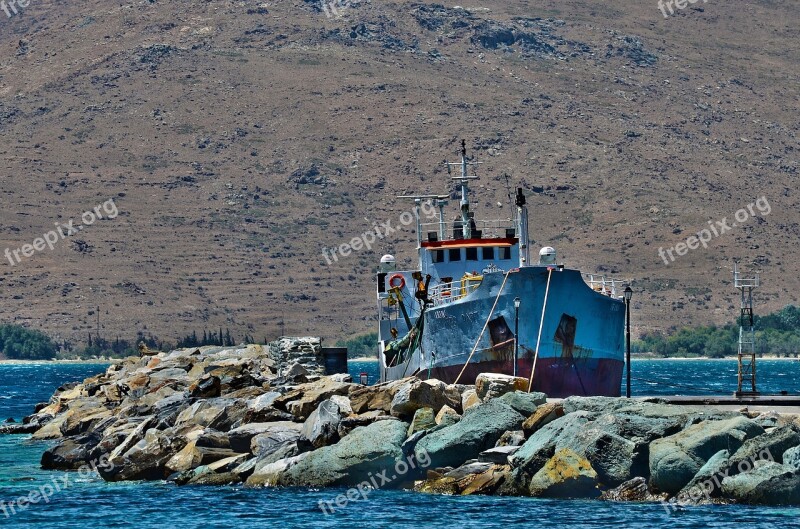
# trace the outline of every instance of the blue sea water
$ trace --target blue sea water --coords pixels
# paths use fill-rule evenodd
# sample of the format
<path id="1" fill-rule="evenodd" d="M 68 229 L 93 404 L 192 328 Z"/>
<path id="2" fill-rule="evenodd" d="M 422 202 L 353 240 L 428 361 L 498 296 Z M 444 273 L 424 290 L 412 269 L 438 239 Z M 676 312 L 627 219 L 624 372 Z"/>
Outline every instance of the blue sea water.
<path id="1" fill-rule="evenodd" d="M 693 507 L 667 512 L 661 505 L 517 498 L 436 496 L 403 491 L 375 491 L 365 500 L 350 502 L 347 506 L 327 515 L 318 508 L 319 502 L 333 500 L 345 490 L 277 489 L 249 489 L 239 486 L 211 487 L 178 487 L 161 482 L 108 484 L 91 474 L 40 471 L 39 462 L 46 443 L 30 441 L 29 436 L 0 436 L 0 527 L 70 528 L 75 527 L 195 528 L 278 527 L 282 529 L 305 527 L 448 528 L 472 525 L 488 529 L 502 529 L 525 525 L 538 528 L 589 528 L 622 527 L 638 528 L 669 527 L 674 529 L 716 527 L 797 527 L 800 508 L 769 508 L 745 506 L 713 506 Z M 0 365 L 0 416 L 20 419 L 31 412 L 37 402 L 46 401 L 59 385 L 104 371 L 105 365 L 47 365 Z M 705 388 L 707 393 L 730 393 L 735 380 L 727 376 L 735 362 L 713 361 L 634 361 L 634 394 L 675 393 L 643 381 L 680 382 L 694 391 Z M 800 362 L 762 362 L 758 365 L 763 391 L 798 390 Z M 38 490 L 58 490 L 47 499 L 13 512 L 7 503 Z M 362 372 L 378 375 L 374 362 L 350 366 L 356 377 Z"/>
<path id="2" fill-rule="evenodd" d="M 737 389 L 737 362 L 733 360 L 674 360 L 670 359 L 648 360 L 634 359 L 631 363 L 631 396 L 698 395 L 731 395 Z M 758 390 L 763 394 L 786 392 L 800 395 L 800 360 L 794 359 L 780 360 L 768 359 L 757 360 Z M 350 362 L 349 369 L 354 381 L 358 381 L 361 373 L 367 373 L 369 384 L 374 384 L 378 379 L 379 375 L 377 362 Z M 623 375 L 622 393 L 625 393 L 625 381 Z"/>

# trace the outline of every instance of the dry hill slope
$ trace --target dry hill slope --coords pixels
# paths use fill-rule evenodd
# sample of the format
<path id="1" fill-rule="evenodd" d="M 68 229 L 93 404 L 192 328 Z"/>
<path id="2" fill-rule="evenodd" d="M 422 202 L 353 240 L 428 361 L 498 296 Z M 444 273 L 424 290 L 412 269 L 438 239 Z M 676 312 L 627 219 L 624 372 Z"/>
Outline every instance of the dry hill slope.
<path id="1" fill-rule="evenodd" d="M 414 237 L 408 229 L 379 247 L 327 264 L 321 249 L 348 241 L 378 222 L 397 219 L 410 205 L 394 196 L 410 192 L 451 190 L 442 161 L 453 158 L 462 136 L 482 162 L 478 216 L 499 217 L 508 211 L 504 173 L 530 194 L 535 245 L 553 244 L 569 266 L 635 279 L 638 330 L 732 319 L 736 292 L 730 287 L 730 265 L 735 257 L 763 272 L 760 311 L 798 302 L 800 265 L 795 257 L 800 232 L 796 185 L 798 177 L 799 4 L 789 1 L 762 1 L 734 6 L 718 0 L 688 6 L 665 20 L 654 1 L 488 1 L 463 9 L 420 2 L 353 2 L 329 20 L 315 2 L 144 1 L 124 4 L 102 0 L 68 3 L 33 0 L 25 12 L 0 21 L 0 248 L 15 249 L 112 198 L 120 213 L 14 265 L 2 258 L 0 319 L 39 327 L 60 338 L 83 339 L 95 326 L 99 306 L 101 335 L 128 337 L 141 330 L 171 340 L 194 329 L 228 327 L 236 334 L 275 335 L 284 319 L 286 333 L 316 333 L 332 338 L 373 329 L 373 269 L 382 253 L 391 252 L 410 264 Z M 657 253 L 755 201 L 765 196 L 771 208 L 667 266 Z"/>

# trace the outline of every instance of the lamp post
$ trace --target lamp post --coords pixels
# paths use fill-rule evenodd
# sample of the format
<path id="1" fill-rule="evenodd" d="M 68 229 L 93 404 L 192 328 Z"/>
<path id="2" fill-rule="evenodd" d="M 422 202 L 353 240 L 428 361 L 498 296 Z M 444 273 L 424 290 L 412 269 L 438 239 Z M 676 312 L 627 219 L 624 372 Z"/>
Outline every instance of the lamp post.
<path id="1" fill-rule="evenodd" d="M 517 373 L 518 346 L 519 326 L 519 309 L 521 301 L 519 297 L 514 298 L 515 316 L 515 326 L 514 349 L 514 355 L 513 376 L 516 377 Z"/>
<path id="2" fill-rule="evenodd" d="M 626 395 L 627 399 L 631 397 L 631 356 L 630 333 L 630 302 L 634 291 L 628 285 L 624 291 L 624 295 L 626 310 L 626 360 L 627 374 Z"/>

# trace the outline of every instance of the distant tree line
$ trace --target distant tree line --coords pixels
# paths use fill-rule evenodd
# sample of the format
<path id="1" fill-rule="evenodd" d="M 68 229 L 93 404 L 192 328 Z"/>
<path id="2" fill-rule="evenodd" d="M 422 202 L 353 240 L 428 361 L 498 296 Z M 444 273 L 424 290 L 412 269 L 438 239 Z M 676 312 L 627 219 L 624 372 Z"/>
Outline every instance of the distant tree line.
<path id="1" fill-rule="evenodd" d="M 8 359 L 27 360 L 43 360 L 55 358 L 58 349 L 57 345 L 46 335 L 40 331 L 28 329 L 22 326 L 4 324 L 0 326 L 0 353 Z"/>
<path id="2" fill-rule="evenodd" d="M 336 342 L 335 347 L 348 347 L 348 358 L 377 357 L 377 348 L 378 336 L 376 332 L 353 337 L 347 340 L 340 340 Z"/>
<path id="3" fill-rule="evenodd" d="M 204 329 L 202 338 L 199 338 L 196 331 L 189 335 L 187 335 L 178 341 L 177 348 L 186 348 L 206 346 L 232 346 L 237 345 L 237 341 L 233 337 L 229 329 L 224 332 L 221 327 L 218 332 L 209 332 Z M 255 343 L 253 337 L 245 334 L 242 341 L 245 343 Z"/>
<path id="4" fill-rule="evenodd" d="M 149 350 L 168 351 L 176 348 L 186 348 L 206 346 L 235 346 L 237 342 L 229 329 L 213 332 L 203 331 L 201 339 L 196 332 L 179 339 L 176 346 L 151 335 L 146 335 L 140 331 L 133 339 L 129 340 L 117 337 L 112 340 L 89 333 L 85 342 L 75 343 L 69 340 L 55 341 L 41 331 L 29 329 L 23 326 L 3 323 L 0 327 L 0 358 L 19 360 L 41 360 L 77 358 L 83 359 L 102 358 L 121 358 L 139 355 L 139 344 L 143 343 Z M 245 334 L 242 341 L 246 343 L 255 343 L 253 337 Z"/>
<path id="5" fill-rule="evenodd" d="M 696 357 L 703 356 L 713 358 L 735 355 L 738 351 L 739 321 L 720 326 L 687 327 L 679 329 L 674 328 L 666 332 L 657 331 L 643 334 L 639 340 L 632 343 L 632 352 L 654 353 L 664 357 Z M 765 316 L 754 316 L 755 340 L 755 350 L 758 355 L 770 354 L 797 357 L 800 353 L 800 307 L 788 305 L 782 309 Z"/>

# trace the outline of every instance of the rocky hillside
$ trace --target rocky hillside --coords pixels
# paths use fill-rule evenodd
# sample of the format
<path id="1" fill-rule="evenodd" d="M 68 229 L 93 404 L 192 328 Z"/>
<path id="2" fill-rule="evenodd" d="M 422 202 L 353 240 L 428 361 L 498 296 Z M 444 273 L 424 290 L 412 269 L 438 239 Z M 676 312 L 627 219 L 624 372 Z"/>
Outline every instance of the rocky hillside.
<path id="1" fill-rule="evenodd" d="M 442 162 L 453 159 L 462 136 L 482 163 L 477 217 L 498 218 L 510 212 L 505 174 L 529 193 L 535 245 L 553 244 L 568 265 L 634 280 L 637 330 L 730 320 L 735 314 L 730 267 L 734 258 L 762 272 L 764 286 L 758 292 L 759 311 L 798 302 L 800 266 L 794 256 L 800 230 L 795 187 L 798 176 L 798 3 L 761 1 L 738 6 L 712 0 L 664 16 L 655 3 L 491 0 L 466 8 L 421 2 L 341 2 L 330 19 L 318 2 L 142 1 L 124 3 L 95 0 L 54 5 L 32 1 L 27 9 L 0 22 L 0 249 L 19 250 L 55 228 L 112 199 L 119 211 L 32 255 L 1 259 L 0 320 L 41 328 L 57 338 L 82 339 L 98 325 L 104 338 L 129 337 L 140 330 L 169 340 L 201 328 L 229 327 L 234 334 L 268 335 L 311 333 L 332 338 L 373 329 L 372 273 L 381 254 L 390 252 L 410 264 L 414 235 L 405 228 L 377 246 L 327 264 L 321 249 L 347 242 L 379 222 L 396 221 L 410 205 L 394 196 L 415 192 L 453 192 Z M 668 264 L 658 255 L 715 221 L 728 219 L 761 196 L 769 202 L 769 213 L 756 208 L 740 225 Z"/>

